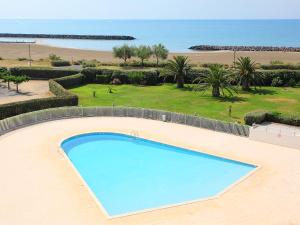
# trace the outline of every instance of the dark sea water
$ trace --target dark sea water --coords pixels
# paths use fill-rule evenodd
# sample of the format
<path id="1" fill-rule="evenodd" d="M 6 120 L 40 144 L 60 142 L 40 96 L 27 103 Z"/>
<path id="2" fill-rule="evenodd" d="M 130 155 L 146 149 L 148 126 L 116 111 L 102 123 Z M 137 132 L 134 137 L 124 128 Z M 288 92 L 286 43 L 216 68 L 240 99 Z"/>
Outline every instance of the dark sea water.
<path id="1" fill-rule="evenodd" d="M 133 41 L 112 41 L 78 40 L 66 40 L 50 39 L 36 40 L 48 45 L 72 48 L 90 49 L 99 50 L 111 50 L 113 46 L 117 46 L 126 43 L 133 45 L 137 45 L 144 44 L 151 45 L 159 43 L 166 45 L 169 50 L 175 52 L 187 52 L 189 47 L 200 44 L 219 45 L 251 45 L 300 47 L 300 20 L 0 20 L 0 33 L 33 33 L 56 34 L 76 34 L 121 35 L 128 35 L 133 36 L 137 39 Z M 26 39 L 18 39 L 18 41 Z M 9 40 L 16 40 L 15 38 Z"/>

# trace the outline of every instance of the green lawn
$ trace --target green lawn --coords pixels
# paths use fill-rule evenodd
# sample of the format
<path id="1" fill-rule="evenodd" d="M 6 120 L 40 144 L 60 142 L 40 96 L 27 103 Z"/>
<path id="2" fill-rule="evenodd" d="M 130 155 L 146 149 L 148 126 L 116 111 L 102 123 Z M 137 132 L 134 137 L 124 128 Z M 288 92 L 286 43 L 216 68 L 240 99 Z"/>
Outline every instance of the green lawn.
<path id="1" fill-rule="evenodd" d="M 197 114 L 206 117 L 229 121 L 236 121 L 243 122 L 243 117 L 245 113 L 255 110 L 267 110 L 292 113 L 300 113 L 300 88 L 286 88 L 264 87 L 250 93 L 241 92 L 233 98 L 214 98 L 210 97 L 210 92 L 203 93 L 195 92 L 190 88 L 182 90 L 176 89 L 173 84 L 168 84 L 160 86 L 149 86 L 145 87 L 129 85 L 113 86 L 114 93 L 108 93 L 108 85 L 89 84 L 76 88 L 70 90 L 79 96 L 79 104 L 83 106 L 113 106 L 125 106 L 140 107 L 158 109 L 191 114 Z M 231 104 L 232 108 L 232 118 L 228 114 L 228 109 Z M 96 97 L 93 97 L 93 91 L 96 91 Z"/>

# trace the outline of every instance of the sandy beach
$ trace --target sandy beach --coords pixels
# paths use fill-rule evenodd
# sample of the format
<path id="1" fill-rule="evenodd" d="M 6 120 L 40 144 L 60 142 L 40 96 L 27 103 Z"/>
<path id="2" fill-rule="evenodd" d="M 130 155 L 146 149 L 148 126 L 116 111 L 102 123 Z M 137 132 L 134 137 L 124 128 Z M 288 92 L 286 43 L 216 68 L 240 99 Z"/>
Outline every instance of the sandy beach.
<path id="1" fill-rule="evenodd" d="M 55 54 L 67 60 L 77 60 L 84 59 L 89 60 L 96 59 L 102 62 L 108 63 L 109 62 L 120 62 L 120 60 L 113 57 L 112 52 L 102 51 L 87 50 L 55 47 L 37 44 L 31 44 L 31 53 L 32 59 L 36 60 L 46 58 L 51 54 Z M 233 51 L 217 51 L 215 52 L 203 52 L 181 53 L 170 53 L 168 58 L 172 58 L 175 55 L 185 55 L 189 57 L 192 63 L 216 63 L 231 64 L 233 61 Z M 287 63 L 300 63 L 300 52 L 237 52 L 237 57 L 244 56 L 249 56 L 259 63 L 269 63 L 273 60 L 278 60 Z M 7 59 L 14 59 L 24 57 L 28 58 L 28 44 L 4 43 L 0 43 L 0 57 Z"/>

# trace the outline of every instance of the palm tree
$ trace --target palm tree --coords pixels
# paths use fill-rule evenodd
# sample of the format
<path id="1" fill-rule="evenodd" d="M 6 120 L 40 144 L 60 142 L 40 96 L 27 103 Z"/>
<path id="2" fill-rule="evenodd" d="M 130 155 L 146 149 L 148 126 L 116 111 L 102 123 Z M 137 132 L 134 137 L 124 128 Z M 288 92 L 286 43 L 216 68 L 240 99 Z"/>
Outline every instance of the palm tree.
<path id="1" fill-rule="evenodd" d="M 208 89 L 212 88 L 212 96 L 215 97 L 220 97 L 221 93 L 224 97 L 225 95 L 224 89 L 225 90 L 232 96 L 233 92 L 237 92 L 235 88 L 231 85 L 232 75 L 221 65 L 216 64 L 211 66 L 210 67 L 207 74 L 204 74 L 193 81 L 199 83 L 195 89 L 196 90 L 205 91 Z"/>
<path id="2" fill-rule="evenodd" d="M 166 66 L 166 72 L 165 76 L 174 76 L 174 80 L 176 80 L 177 84 L 177 88 L 184 88 L 184 78 L 188 73 L 191 67 L 189 63 L 189 61 L 188 57 L 184 56 L 175 56 L 174 55 L 173 60 L 169 60 Z"/>
<path id="3" fill-rule="evenodd" d="M 250 85 L 253 84 L 255 84 L 254 85 L 258 83 L 260 79 L 259 75 L 255 73 L 255 72 L 257 65 L 254 61 L 252 61 L 250 57 L 240 57 L 237 62 L 236 65 L 238 81 L 239 85 L 243 86 L 242 87 L 242 90 L 247 91 L 251 90 L 250 89 Z"/>

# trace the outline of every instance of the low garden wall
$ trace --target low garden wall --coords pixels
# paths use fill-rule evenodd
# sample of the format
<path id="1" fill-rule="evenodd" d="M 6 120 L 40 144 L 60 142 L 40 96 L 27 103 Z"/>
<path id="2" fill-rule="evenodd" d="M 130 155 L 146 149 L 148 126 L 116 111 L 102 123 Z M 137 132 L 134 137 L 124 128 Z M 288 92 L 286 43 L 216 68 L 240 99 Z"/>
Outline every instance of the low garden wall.
<path id="1" fill-rule="evenodd" d="M 247 137 L 249 136 L 249 127 L 245 125 L 236 124 L 194 116 L 164 111 L 149 109 L 138 108 L 122 107 L 63 107 L 59 108 L 54 108 L 32 112 L 0 120 L 0 135 L 1 135 L 20 128 L 44 122 L 62 119 L 72 118 L 93 117 L 130 117 L 148 119 L 174 123 L 197 127 L 230 134 Z"/>

